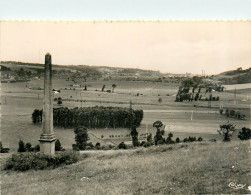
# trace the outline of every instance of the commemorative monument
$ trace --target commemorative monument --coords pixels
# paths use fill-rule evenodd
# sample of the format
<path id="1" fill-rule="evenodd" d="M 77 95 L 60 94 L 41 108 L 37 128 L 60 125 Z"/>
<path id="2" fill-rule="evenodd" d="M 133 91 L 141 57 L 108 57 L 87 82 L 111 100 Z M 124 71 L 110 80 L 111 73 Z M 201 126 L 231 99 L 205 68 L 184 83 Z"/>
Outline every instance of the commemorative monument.
<path id="1" fill-rule="evenodd" d="M 53 102 L 52 81 L 52 71 L 51 56 L 48 52 L 45 56 L 45 62 L 44 83 L 44 90 L 43 109 L 43 113 L 42 120 L 43 118 L 42 125 L 42 133 L 39 140 L 40 141 L 40 145 L 41 151 L 43 154 L 50 155 L 54 155 L 55 153 L 55 141 L 56 139 L 53 130 Z"/>

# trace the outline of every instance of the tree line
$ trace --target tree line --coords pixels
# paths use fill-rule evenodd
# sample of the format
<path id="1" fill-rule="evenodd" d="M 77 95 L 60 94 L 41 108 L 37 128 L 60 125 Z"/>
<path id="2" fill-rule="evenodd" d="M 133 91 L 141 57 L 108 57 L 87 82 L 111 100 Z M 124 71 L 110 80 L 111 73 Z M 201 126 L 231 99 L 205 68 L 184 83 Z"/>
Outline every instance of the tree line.
<path id="1" fill-rule="evenodd" d="M 137 128 L 139 126 L 143 118 L 143 110 L 135 110 L 127 108 L 117 107 L 110 107 L 97 106 L 93 107 L 87 107 L 79 108 L 77 107 L 72 109 L 66 108 L 68 107 L 53 108 L 53 120 L 54 126 L 65 128 L 71 128 L 81 126 L 87 127 L 88 129 L 101 128 L 131 128 L 134 124 Z M 43 111 L 41 110 L 35 109 L 32 114 L 32 120 L 33 124 L 38 124 L 42 123 L 42 115 Z"/>

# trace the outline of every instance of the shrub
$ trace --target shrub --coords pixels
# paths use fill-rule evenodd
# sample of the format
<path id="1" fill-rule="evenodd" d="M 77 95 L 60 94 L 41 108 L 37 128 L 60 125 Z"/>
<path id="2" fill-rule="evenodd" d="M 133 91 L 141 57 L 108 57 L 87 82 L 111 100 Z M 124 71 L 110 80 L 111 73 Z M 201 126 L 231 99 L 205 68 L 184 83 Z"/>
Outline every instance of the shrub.
<path id="1" fill-rule="evenodd" d="M 173 134 L 170 132 L 168 135 L 168 136 L 166 140 L 166 144 L 173 144 L 175 142 L 172 140 Z"/>
<path id="2" fill-rule="evenodd" d="M 188 141 L 191 142 L 192 142 L 196 141 L 196 137 L 190 137 L 189 135 Z"/>
<path id="3" fill-rule="evenodd" d="M 222 116 L 223 113 L 223 109 L 220 109 L 219 111 Z"/>
<path id="4" fill-rule="evenodd" d="M 31 143 L 26 143 L 25 146 L 25 151 L 31 152 L 32 151 L 32 147 Z"/>
<path id="5" fill-rule="evenodd" d="M 235 131 L 236 129 L 235 130 L 235 125 L 228 123 L 227 124 L 221 125 L 220 126 L 220 130 L 218 130 L 218 133 L 223 136 L 223 141 L 230 141 L 231 137 Z"/>
<path id="6" fill-rule="evenodd" d="M 55 151 L 61 151 L 62 149 L 61 144 L 58 138 L 55 143 Z"/>
<path id="7" fill-rule="evenodd" d="M 148 141 L 142 146 L 146 147 L 150 147 L 149 146 L 153 145 L 153 143 Z"/>
<path id="8" fill-rule="evenodd" d="M 126 149 L 127 147 L 125 143 L 123 142 L 121 142 L 118 146 L 119 149 Z"/>
<path id="9" fill-rule="evenodd" d="M 92 147 L 87 145 L 85 149 L 86 150 L 91 150 L 92 148 Z"/>
<path id="10" fill-rule="evenodd" d="M 140 142 L 139 144 L 138 137 L 138 133 L 136 129 L 136 128 L 135 124 L 131 129 L 130 136 L 131 134 L 133 146 L 135 147 L 139 146 Z"/>
<path id="11" fill-rule="evenodd" d="M 26 150 L 25 149 L 25 145 L 23 141 L 21 140 L 20 139 L 19 144 L 18 152 L 25 152 Z"/>
<path id="12" fill-rule="evenodd" d="M 1 141 L 0 144 L 0 153 L 8 153 L 9 152 L 9 148 L 3 148 Z"/>
<path id="13" fill-rule="evenodd" d="M 100 148 L 101 150 L 101 145 L 98 141 L 95 145 L 95 148 L 99 150 Z"/>
<path id="14" fill-rule="evenodd" d="M 36 145 L 34 148 L 35 153 L 36 152 L 40 151 L 40 145 Z"/>
<path id="15" fill-rule="evenodd" d="M 180 142 L 180 138 L 177 137 L 176 139 L 176 143 L 179 143 Z"/>
<path id="16" fill-rule="evenodd" d="M 140 146 L 144 146 L 146 143 L 146 141 L 142 141 L 140 144 Z"/>
<path id="17" fill-rule="evenodd" d="M 69 152 L 65 152 L 63 153 L 57 154 L 54 156 L 50 156 L 42 154 L 33 153 L 19 154 L 13 154 L 6 162 L 4 168 L 6 170 L 22 171 L 26 171 L 31 169 L 38 170 L 42 170 L 48 168 L 55 168 L 64 165 L 68 165 L 74 163 L 75 163 L 79 160 L 79 156 L 75 153 Z"/>
<path id="18" fill-rule="evenodd" d="M 251 130 L 249 128 L 243 127 L 241 131 L 239 133 L 238 138 L 241 140 L 246 140 L 251 139 Z"/>
<path id="19" fill-rule="evenodd" d="M 88 146 L 92 149 L 94 147 L 92 143 L 93 142 L 90 142 L 85 145 Z"/>
<path id="20" fill-rule="evenodd" d="M 162 98 L 160 98 L 159 97 L 158 102 L 162 102 Z"/>
<path id="21" fill-rule="evenodd" d="M 198 141 L 203 141 L 203 139 L 204 138 L 200 137 L 199 136 Z"/>

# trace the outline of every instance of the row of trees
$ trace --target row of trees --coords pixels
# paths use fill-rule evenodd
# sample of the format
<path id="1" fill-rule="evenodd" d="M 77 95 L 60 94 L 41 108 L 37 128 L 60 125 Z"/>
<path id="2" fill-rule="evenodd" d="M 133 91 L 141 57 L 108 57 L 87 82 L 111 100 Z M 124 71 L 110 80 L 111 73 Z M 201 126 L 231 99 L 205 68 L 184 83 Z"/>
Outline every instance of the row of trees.
<path id="1" fill-rule="evenodd" d="M 232 110 L 234 109 L 228 109 L 228 107 L 225 111 L 225 113 L 223 109 L 220 109 L 219 111 L 221 115 L 225 114 L 227 117 L 238 118 L 236 119 L 244 120 L 246 116 L 246 115 L 241 113 L 238 111 Z"/>
<path id="2" fill-rule="evenodd" d="M 75 107 L 77 108 L 70 109 L 66 107 L 56 108 L 53 109 L 53 120 L 54 126 L 66 128 L 71 128 L 79 126 L 84 126 L 89 129 L 96 128 L 131 128 L 134 124 L 137 128 L 139 126 L 143 118 L 143 110 L 135 110 L 127 108 L 115 107 L 110 107 L 96 106 L 94 107 L 85 107 L 81 108 Z M 32 115 L 32 120 L 33 124 L 40 124 L 42 121 L 42 110 L 35 109 Z"/>
<path id="3" fill-rule="evenodd" d="M 184 100 L 193 101 L 203 100 L 208 101 L 219 101 L 219 96 L 215 97 L 213 97 L 211 93 L 214 89 L 214 91 L 222 92 L 224 89 L 224 87 L 223 86 L 215 85 L 203 84 L 202 82 L 202 78 L 200 77 L 194 77 L 192 78 L 188 78 L 182 81 L 177 94 L 176 97 L 176 102 L 183 102 Z M 206 88 L 205 94 L 209 92 L 210 93 L 209 97 L 205 99 L 202 97 L 201 90 L 202 88 Z M 194 91 L 198 88 L 197 92 Z"/>

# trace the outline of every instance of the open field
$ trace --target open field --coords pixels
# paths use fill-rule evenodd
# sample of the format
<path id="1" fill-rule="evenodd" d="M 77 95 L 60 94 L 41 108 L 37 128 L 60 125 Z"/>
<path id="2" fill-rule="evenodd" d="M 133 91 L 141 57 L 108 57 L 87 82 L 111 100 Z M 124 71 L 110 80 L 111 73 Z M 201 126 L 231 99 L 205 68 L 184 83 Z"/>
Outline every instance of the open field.
<path id="1" fill-rule="evenodd" d="M 35 171 L 30 171 L 21 173 L 1 171 L 2 183 L 2 194 L 18 194 L 22 195 L 33 194 L 86 194 L 90 195 L 95 194 L 196 194 L 246 194 L 250 193 L 247 186 L 251 186 L 251 176 L 250 172 L 251 162 L 251 153 L 250 142 L 233 141 L 229 143 L 215 142 L 217 143 L 208 142 L 184 144 L 164 145 L 159 147 L 141 148 L 129 150 L 91 151 L 84 151 L 80 153 L 86 153 L 88 157 L 75 164 L 51 170 Z M 233 189 L 228 186 L 232 181 L 236 185 L 240 184 L 244 187 L 237 189 Z"/>
<path id="2" fill-rule="evenodd" d="M 220 101 L 216 102 L 212 102 L 212 108 L 207 108 L 208 103 L 203 101 L 191 102 L 174 102 L 175 96 L 178 88 L 177 84 L 157 82 L 122 81 L 116 80 L 106 81 L 100 80 L 78 81 L 83 87 L 78 87 L 74 90 L 61 90 L 61 93 L 53 95 L 56 97 L 63 97 L 63 106 L 70 107 L 92 106 L 96 105 L 101 106 L 116 106 L 129 107 L 129 101 L 132 100 L 134 109 L 144 109 L 144 115 L 142 125 L 137 129 L 140 135 L 146 132 L 155 134 L 155 130 L 152 126 L 153 122 L 160 119 L 166 126 L 166 135 L 170 132 L 174 133 L 174 138 L 179 137 L 182 139 L 189 136 L 203 137 L 204 140 L 217 139 L 222 139 L 217 133 L 218 126 L 228 121 L 236 124 L 237 130 L 245 126 L 250 128 L 250 98 L 246 101 L 241 101 L 247 97 L 248 92 L 241 90 L 237 90 L 236 99 L 236 104 L 234 101 L 234 94 L 230 91 L 212 94 L 220 97 Z M 20 139 L 26 142 L 31 142 L 33 145 L 38 143 L 41 132 L 41 126 L 32 124 L 31 119 L 31 115 L 34 109 L 42 109 L 43 90 L 32 90 L 27 87 L 43 87 L 43 80 L 33 80 L 26 83 L 1 83 L 1 90 L 2 94 L 1 101 L 1 137 L 4 147 L 8 147 L 13 151 L 17 151 L 18 143 Z M 127 129 L 89 129 L 90 141 L 94 143 L 99 142 L 103 145 L 113 144 L 117 144 L 123 141 L 131 141 L 124 138 L 130 131 Z M 70 148 L 74 142 L 74 134 L 72 129 L 68 129 L 54 128 L 56 136 L 65 148 Z M 246 115 L 247 119 L 243 121 L 232 118 L 228 118 L 219 114 L 219 108 L 220 104 L 225 108 L 229 107 L 238 110 Z M 72 88 L 73 82 L 62 79 L 55 79 L 53 82 L 53 88 L 58 89 L 63 88 Z M 106 85 L 105 90 L 110 89 L 114 82 L 117 86 L 113 93 L 101 92 L 102 85 Z M 84 85 L 88 85 L 88 91 L 83 91 Z M 139 135 L 140 141 L 146 138 Z M 162 103 L 158 102 L 158 98 L 162 98 Z M 110 139 L 110 135 L 114 135 L 114 138 Z M 55 102 L 54 107 L 58 107 Z M 101 138 L 102 134 L 105 137 Z"/>

